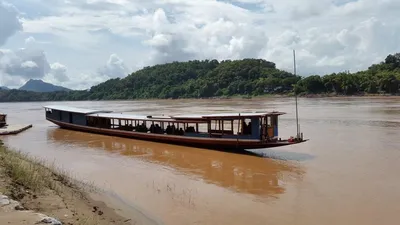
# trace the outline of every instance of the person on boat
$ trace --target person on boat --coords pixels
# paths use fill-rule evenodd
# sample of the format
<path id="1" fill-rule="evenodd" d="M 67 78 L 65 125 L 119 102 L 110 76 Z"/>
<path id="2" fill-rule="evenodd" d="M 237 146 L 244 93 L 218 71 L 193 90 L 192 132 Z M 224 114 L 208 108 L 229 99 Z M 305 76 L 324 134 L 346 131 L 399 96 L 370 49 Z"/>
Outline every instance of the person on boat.
<path id="1" fill-rule="evenodd" d="M 268 132 L 268 125 L 266 124 L 262 125 L 261 124 L 260 132 L 261 138 L 262 140 L 267 142 L 271 140 L 270 139 Z"/>
<path id="2" fill-rule="evenodd" d="M 155 128 L 154 124 L 151 124 L 150 128 L 150 132 L 153 133 L 155 133 Z"/>
<path id="3" fill-rule="evenodd" d="M 250 121 L 248 125 L 244 120 L 243 122 L 243 134 L 246 135 L 251 134 L 251 123 Z"/>
<path id="4" fill-rule="evenodd" d="M 251 134 L 252 132 L 251 133 L 252 125 L 250 121 L 247 127 L 247 134 Z"/>
<path id="5" fill-rule="evenodd" d="M 242 120 L 242 130 L 241 134 L 244 135 L 246 134 L 247 129 L 247 125 L 245 121 L 246 120 Z"/>
<path id="6" fill-rule="evenodd" d="M 185 131 L 186 132 L 193 132 L 194 133 L 195 132 L 195 128 L 192 126 L 188 126 Z"/>
<path id="7" fill-rule="evenodd" d="M 176 128 L 174 124 L 172 124 L 171 129 L 171 134 L 175 134 L 176 132 Z"/>
<path id="8" fill-rule="evenodd" d="M 6 120 L 7 115 L 5 114 L 0 114 L 0 127 L 3 127 L 7 125 Z"/>
<path id="9" fill-rule="evenodd" d="M 139 125 L 138 130 L 140 132 L 147 132 L 148 130 L 144 122 L 143 121 L 141 125 Z"/>
<path id="10" fill-rule="evenodd" d="M 160 124 L 156 124 L 154 130 L 154 132 L 159 134 L 163 133 L 163 132 L 160 126 L 158 125 Z"/>
<path id="11" fill-rule="evenodd" d="M 172 126 L 168 125 L 165 131 L 167 133 L 165 134 L 170 134 L 171 132 L 171 127 Z"/>

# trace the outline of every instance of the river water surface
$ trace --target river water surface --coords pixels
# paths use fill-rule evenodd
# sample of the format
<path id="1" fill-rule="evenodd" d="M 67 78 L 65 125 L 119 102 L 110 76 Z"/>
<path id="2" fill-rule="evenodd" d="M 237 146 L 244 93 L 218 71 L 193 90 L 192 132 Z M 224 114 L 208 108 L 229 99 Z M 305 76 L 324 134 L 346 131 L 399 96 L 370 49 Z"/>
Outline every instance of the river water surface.
<path id="1" fill-rule="evenodd" d="M 372 224 L 398 224 L 400 210 L 400 98 L 349 98 L 299 99 L 299 110 L 301 130 L 309 141 L 301 144 L 257 151 L 265 157 L 258 157 L 156 143 L 64 130 L 45 120 L 43 105 L 59 104 L 144 114 L 178 114 L 235 111 L 277 110 L 288 112 L 280 120 L 280 136 L 288 137 L 296 133 L 294 100 L 287 98 L 266 98 L 261 99 L 125 101 L 41 103 L 0 103 L 0 112 L 8 114 L 8 124 L 30 123 L 34 127 L 17 135 L 1 137 L 7 145 L 55 163 L 81 180 L 92 182 L 97 186 L 111 190 L 118 196 L 146 213 L 168 225 L 207 224 L 253 225 L 277 224 L 325 225 L 336 224 Z"/>

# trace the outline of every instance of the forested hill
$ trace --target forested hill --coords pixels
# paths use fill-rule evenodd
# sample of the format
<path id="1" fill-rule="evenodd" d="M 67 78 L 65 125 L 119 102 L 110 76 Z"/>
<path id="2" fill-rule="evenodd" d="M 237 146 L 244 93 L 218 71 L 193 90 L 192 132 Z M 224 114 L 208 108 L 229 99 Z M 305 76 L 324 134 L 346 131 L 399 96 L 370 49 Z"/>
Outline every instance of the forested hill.
<path id="1" fill-rule="evenodd" d="M 296 92 L 299 93 L 315 94 L 328 93 L 332 93 L 344 95 L 375 94 L 400 94 L 400 53 L 395 53 L 397 54 L 387 56 L 384 61 L 378 64 L 374 64 L 364 71 L 357 72 L 352 74 L 344 72 L 331 74 L 323 76 L 316 75 L 303 78 L 296 86 Z"/>
<path id="2" fill-rule="evenodd" d="M 98 85 L 94 86 L 88 91 L 75 91 L 63 92 L 41 93 L 23 92 L 15 90 L 7 91 L 0 91 L 0 101 L 22 101 L 65 100 L 101 100 L 124 99 L 167 98 L 204 98 L 218 96 L 247 95 L 258 95 L 266 93 L 287 93 L 293 90 L 293 86 L 302 78 L 288 72 L 277 69 L 274 63 L 259 59 L 245 59 L 241 60 L 227 61 L 208 60 L 200 61 L 176 62 L 153 66 L 144 68 L 131 74 L 125 78 L 121 79 L 111 79 Z"/>
<path id="3" fill-rule="evenodd" d="M 209 60 L 201 61 L 177 62 L 149 67 L 143 69 L 134 73 L 123 79 L 114 79 L 98 85 L 91 88 L 91 92 L 90 99 L 134 99 L 157 98 L 198 98 L 218 96 L 247 95 L 259 95 L 265 93 L 278 93 L 287 92 L 292 90 L 292 85 L 296 84 L 301 78 L 295 76 L 290 73 L 276 69 L 274 63 L 259 59 L 245 59 L 243 60 L 218 62 L 217 60 L 207 61 Z"/>
<path id="4" fill-rule="evenodd" d="M 177 62 L 147 67 L 135 72 L 123 79 L 112 79 L 93 87 L 88 91 L 51 92 L 43 93 L 15 90 L 0 90 L 0 102 L 15 101 L 48 101 L 71 100 L 101 100 L 124 99 L 171 98 L 202 98 L 241 95 L 286 94 L 293 93 L 293 86 L 298 94 L 323 94 L 330 93 L 348 95 L 371 93 L 381 93 L 398 94 L 400 85 L 400 53 L 386 57 L 381 63 L 370 66 L 367 70 L 354 73 L 336 73 L 323 76 L 315 75 L 302 78 L 291 73 L 277 69 L 274 63 L 259 59 L 228 60 L 219 62 L 215 60 Z"/>

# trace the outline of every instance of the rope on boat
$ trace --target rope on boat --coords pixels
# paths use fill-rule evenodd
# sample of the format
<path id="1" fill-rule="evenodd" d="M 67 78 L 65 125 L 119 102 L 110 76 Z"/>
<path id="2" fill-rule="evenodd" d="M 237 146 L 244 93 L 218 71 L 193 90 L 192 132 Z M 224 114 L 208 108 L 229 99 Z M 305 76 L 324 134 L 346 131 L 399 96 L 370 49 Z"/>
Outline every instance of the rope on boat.
<path id="1" fill-rule="evenodd" d="M 237 135 L 237 142 L 236 146 L 238 149 L 239 143 L 239 135 Z M 239 112 L 239 116 L 238 127 L 238 131 L 239 133 L 240 125 L 240 114 Z"/>

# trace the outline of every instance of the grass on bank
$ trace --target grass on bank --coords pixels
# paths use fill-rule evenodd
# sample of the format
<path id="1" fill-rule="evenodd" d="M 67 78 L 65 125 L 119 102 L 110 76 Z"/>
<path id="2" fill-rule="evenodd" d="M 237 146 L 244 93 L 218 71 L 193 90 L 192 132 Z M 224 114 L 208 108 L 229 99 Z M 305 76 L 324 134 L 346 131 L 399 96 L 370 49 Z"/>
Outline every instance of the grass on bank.
<path id="1" fill-rule="evenodd" d="M 74 180 L 66 171 L 56 168 L 55 164 L 48 164 L 43 160 L 29 156 L 28 154 L 17 151 L 11 150 L 3 145 L 0 140 L 0 165 L 5 169 L 7 174 L 12 181 L 19 185 L 21 185 L 33 191 L 40 193 L 47 189 L 55 190 L 58 195 L 62 191 L 64 186 L 72 188 L 83 188 L 87 191 L 94 189 L 94 185 L 86 184 Z"/>
<path id="2" fill-rule="evenodd" d="M 42 160 L 31 157 L 27 154 L 12 150 L 4 146 L 0 139 L 0 170 L 10 181 L 10 188 L 5 188 L 3 187 L 1 191 L 11 195 L 11 197 L 18 201 L 24 198 L 24 192 L 26 190 L 37 195 L 45 194 L 45 192 L 50 190 L 63 199 L 77 199 L 81 200 L 85 199 L 84 191 L 91 191 L 95 190 L 94 186 L 92 185 L 76 181 L 69 176 L 67 172 L 57 169 L 54 164 L 48 165 Z M 84 225 L 92 225 L 99 224 L 99 217 L 94 213 L 90 215 L 76 215 L 77 219 L 75 224 Z"/>

